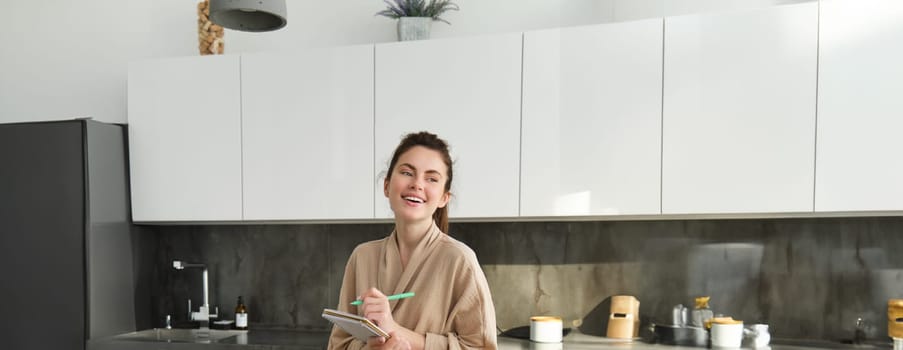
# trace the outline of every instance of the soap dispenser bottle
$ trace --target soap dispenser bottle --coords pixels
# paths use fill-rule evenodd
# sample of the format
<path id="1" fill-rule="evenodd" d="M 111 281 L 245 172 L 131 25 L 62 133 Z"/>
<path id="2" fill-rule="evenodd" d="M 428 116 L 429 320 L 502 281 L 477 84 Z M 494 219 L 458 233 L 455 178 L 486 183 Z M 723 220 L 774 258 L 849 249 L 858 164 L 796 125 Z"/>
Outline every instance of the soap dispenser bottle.
<path id="1" fill-rule="evenodd" d="M 242 296 L 238 296 L 237 305 L 235 311 L 235 328 L 241 330 L 248 330 L 248 318 L 247 309 L 243 302 Z"/>
<path id="2" fill-rule="evenodd" d="M 692 326 L 703 328 L 708 328 L 711 326 L 708 322 L 714 318 L 713 311 L 709 307 L 708 302 L 710 298 L 709 296 L 703 296 L 695 298 L 695 307 L 692 312 L 691 323 Z"/>

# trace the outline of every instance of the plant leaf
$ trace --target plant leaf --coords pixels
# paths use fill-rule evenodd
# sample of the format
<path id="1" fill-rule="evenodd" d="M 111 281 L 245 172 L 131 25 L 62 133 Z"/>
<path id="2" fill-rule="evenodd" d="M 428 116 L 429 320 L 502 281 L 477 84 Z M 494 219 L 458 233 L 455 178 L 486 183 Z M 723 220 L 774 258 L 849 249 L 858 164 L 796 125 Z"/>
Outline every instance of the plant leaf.
<path id="1" fill-rule="evenodd" d="M 459 11 L 459 6 L 450 0 L 383 0 L 387 8 L 375 14 L 391 18 L 408 17 L 429 17 L 436 21 L 440 21 L 449 24 L 451 23 L 440 17 L 440 16 L 448 11 Z"/>

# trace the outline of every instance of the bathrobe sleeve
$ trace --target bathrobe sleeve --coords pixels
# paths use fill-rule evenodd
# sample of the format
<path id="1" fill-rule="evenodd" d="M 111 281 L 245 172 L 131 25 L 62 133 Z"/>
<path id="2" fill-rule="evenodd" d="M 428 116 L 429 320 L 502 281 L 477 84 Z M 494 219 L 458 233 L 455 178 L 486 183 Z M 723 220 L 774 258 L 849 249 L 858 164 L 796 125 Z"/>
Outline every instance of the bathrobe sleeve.
<path id="1" fill-rule="evenodd" d="M 449 331 L 443 334 L 426 332 L 425 350 L 437 350 L 480 349 L 493 350 L 497 349 L 496 322 L 494 308 L 486 279 L 474 256 L 468 256 L 473 252 L 468 252 L 454 270 L 447 272 L 454 276 L 450 298 L 451 302 L 447 323 L 450 327 Z M 443 294 L 440 290 L 435 294 Z"/>

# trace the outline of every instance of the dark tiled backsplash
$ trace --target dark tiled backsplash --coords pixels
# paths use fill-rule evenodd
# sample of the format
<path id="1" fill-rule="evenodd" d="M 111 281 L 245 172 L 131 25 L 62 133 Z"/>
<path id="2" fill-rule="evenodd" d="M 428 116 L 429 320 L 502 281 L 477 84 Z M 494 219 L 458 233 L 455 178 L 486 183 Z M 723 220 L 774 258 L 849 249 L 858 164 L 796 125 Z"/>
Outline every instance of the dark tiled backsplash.
<path id="1" fill-rule="evenodd" d="M 570 325 L 579 324 L 582 332 L 602 335 L 608 315 L 608 300 L 611 295 L 630 294 L 639 298 L 642 322 L 669 323 L 673 306 L 681 303 L 691 308 L 694 296 L 709 295 L 713 311 L 752 323 L 768 323 L 773 337 L 831 339 L 852 338 L 858 317 L 866 320 L 868 337 L 886 339 L 886 304 L 888 299 L 903 297 L 903 217 L 859 218 L 593 222 L 467 223 L 451 224 L 452 235 L 474 248 L 488 278 L 502 330 L 527 324 L 531 315 L 559 315 Z M 154 252 L 142 278 L 150 279 L 150 326 L 159 326 L 167 313 L 178 320 L 187 319 L 187 298 L 191 298 L 195 308 L 201 301 L 200 271 L 172 269 L 172 259 L 206 263 L 210 268 L 211 301 L 225 318 L 232 318 L 237 296 L 244 296 L 252 324 L 273 327 L 325 330 L 330 324 L 319 316 L 323 307 L 335 307 L 346 259 L 356 244 L 385 236 L 393 227 L 389 224 L 361 224 L 319 225 L 143 226 Z"/>

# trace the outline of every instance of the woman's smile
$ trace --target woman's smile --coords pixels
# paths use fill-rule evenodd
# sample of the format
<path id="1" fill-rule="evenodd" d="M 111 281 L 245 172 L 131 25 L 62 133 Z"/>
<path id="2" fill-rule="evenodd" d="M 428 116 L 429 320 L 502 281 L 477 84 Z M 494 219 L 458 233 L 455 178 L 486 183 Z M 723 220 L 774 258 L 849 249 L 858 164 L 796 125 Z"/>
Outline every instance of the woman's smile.
<path id="1" fill-rule="evenodd" d="M 412 195 L 408 194 L 409 195 L 403 195 L 402 198 L 406 201 L 407 201 L 409 205 L 416 206 L 422 205 L 422 204 L 426 203 L 426 200 L 421 197 L 416 195 Z"/>

